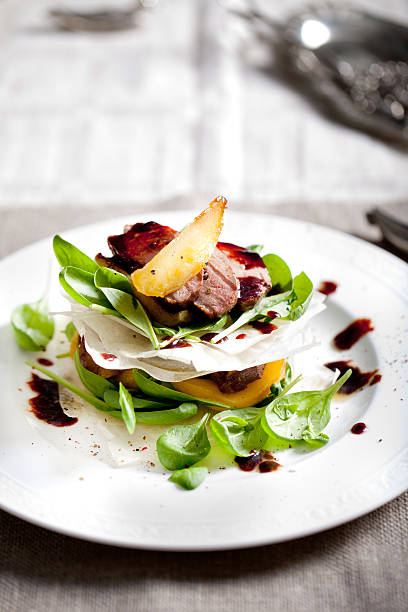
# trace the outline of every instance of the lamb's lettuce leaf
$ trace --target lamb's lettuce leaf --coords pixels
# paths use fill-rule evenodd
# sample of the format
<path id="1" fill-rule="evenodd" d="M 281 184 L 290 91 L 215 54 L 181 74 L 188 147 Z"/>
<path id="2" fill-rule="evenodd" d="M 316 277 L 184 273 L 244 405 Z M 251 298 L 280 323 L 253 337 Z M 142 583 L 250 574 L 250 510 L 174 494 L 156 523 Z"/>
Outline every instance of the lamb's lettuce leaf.
<path id="1" fill-rule="evenodd" d="M 16 341 L 22 349 L 29 351 L 39 351 L 48 345 L 54 334 L 54 321 L 48 315 L 47 299 L 43 298 L 38 301 L 31 304 L 23 304 L 17 307 L 12 311 L 11 320 L 11 326 L 14 337 Z"/>
<path id="2" fill-rule="evenodd" d="M 196 488 L 204 481 L 208 474 L 207 468 L 203 467 L 191 467 L 178 470 L 176 470 L 168 480 L 177 484 L 177 485 L 186 490 L 192 490 Z"/>
<path id="3" fill-rule="evenodd" d="M 306 391 L 285 395 L 280 395 L 265 407 L 262 419 L 262 427 L 268 435 L 276 436 L 290 440 L 319 441 L 326 442 L 328 438 L 321 433 L 330 421 L 330 404 L 334 395 L 341 387 L 351 374 L 351 370 L 347 370 L 344 375 L 328 388 L 322 390 Z"/>
<path id="4" fill-rule="evenodd" d="M 179 470 L 191 466 L 206 457 L 210 451 L 210 443 L 208 439 L 206 426 L 210 413 L 206 413 L 198 423 L 190 425 L 176 425 L 160 436 L 157 441 L 156 447 L 159 459 L 161 463 L 166 469 L 173 470 Z"/>

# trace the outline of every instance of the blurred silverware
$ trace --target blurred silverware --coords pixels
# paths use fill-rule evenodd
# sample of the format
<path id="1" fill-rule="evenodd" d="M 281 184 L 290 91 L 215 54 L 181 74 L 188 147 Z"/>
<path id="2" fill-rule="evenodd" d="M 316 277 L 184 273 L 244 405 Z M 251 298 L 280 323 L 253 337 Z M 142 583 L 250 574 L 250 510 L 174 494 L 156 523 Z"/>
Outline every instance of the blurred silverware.
<path id="1" fill-rule="evenodd" d="M 143 5 L 140 1 L 136 1 L 129 9 L 106 9 L 94 11 L 74 11 L 67 8 L 55 8 L 50 10 L 49 13 L 56 25 L 61 29 L 73 31 L 83 31 L 102 32 L 129 29 L 134 27 L 137 13 L 144 9 Z"/>
<path id="2" fill-rule="evenodd" d="M 371 211 L 367 213 L 367 219 L 369 223 L 377 225 L 381 229 L 384 239 L 392 245 L 399 251 L 403 252 L 407 257 L 408 253 L 408 204 L 384 208 L 375 208 Z"/>
<path id="3" fill-rule="evenodd" d="M 294 14 L 283 22 L 278 22 L 255 9 L 253 3 L 248 3 L 246 8 L 227 6 L 231 12 L 246 20 L 259 40 L 268 45 L 274 54 L 273 72 L 317 101 L 337 119 L 382 138 L 404 146 L 408 145 L 408 28 L 404 25 L 350 7 L 334 6 L 326 3 Z"/>

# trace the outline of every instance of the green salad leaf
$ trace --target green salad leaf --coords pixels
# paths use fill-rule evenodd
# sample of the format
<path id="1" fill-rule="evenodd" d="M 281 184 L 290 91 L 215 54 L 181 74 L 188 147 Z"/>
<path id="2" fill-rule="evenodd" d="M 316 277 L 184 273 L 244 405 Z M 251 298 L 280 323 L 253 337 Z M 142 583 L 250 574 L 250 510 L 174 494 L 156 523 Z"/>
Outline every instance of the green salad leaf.
<path id="1" fill-rule="evenodd" d="M 275 254 L 267 254 L 262 258 L 267 268 L 274 288 L 279 288 L 280 292 L 291 291 L 293 290 L 293 281 L 290 269 L 284 260 Z"/>
<path id="2" fill-rule="evenodd" d="M 79 303 L 85 306 L 90 307 L 94 304 L 109 308 L 111 305 L 104 295 L 94 284 L 94 275 L 87 271 L 69 266 L 60 271 L 59 276 L 60 283 L 67 294 Z"/>
<path id="3" fill-rule="evenodd" d="M 330 420 L 330 403 L 334 395 L 341 387 L 351 374 L 352 370 L 347 370 L 344 375 L 328 388 L 322 390 L 298 392 L 286 395 L 286 391 L 291 385 L 284 390 L 285 396 L 280 395 L 265 407 L 262 419 L 262 426 L 267 434 L 271 436 L 276 436 L 290 440 L 303 440 L 307 442 L 314 440 L 327 441 L 327 437 L 321 433 Z"/>
<path id="4" fill-rule="evenodd" d="M 169 408 L 174 407 L 175 403 L 174 402 L 170 403 L 166 401 L 162 401 L 158 402 L 148 399 L 144 398 L 136 397 L 132 393 L 133 406 L 136 411 L 143 410 L 160 410 L 164 408 Z M 103 397 L 105 402 L 114 409 L 120 410 L 119 397 L 119 392 L 115 389 L 107 389 L 104 393 Z"/>
<path id="5" fill-rule="evenodd" d="M 182 402 L 186 401 L 189 402 L 196 402 L 207 405 L 214 406 L 219 406 L 225 408 L 230 408 L 227 405 L 213 400 L 209 400 L 195 397 L 189 395 L 175 390 L 151 378 L 140 370 L 134 369 L 133 371 L 136 384 L 145 395 L 158 398 Z"/>
<path id="6" fill-rule="evenodd" d="M 202 323 L 195 326 L 180 326 L 176 329 L 165 327 L 154 327 L 157 334 L 171 336 L 160 343 L 160 348 L 165 348 L 170 343 L 177 339 L 184 338 L 191 338 L 197 341 L 200 341 L 200 337 L 196 337 L 196 333 L 218 331 L 224 327 L 228 320 L 228 315 L 226 314 L 215 321 L 210 321 L 206 323 Z"/>
<path id="7" fill-rule="evenodd" d="M 53 247 L 56 257 L 62 268 L 70 266 L 86 271 L 92 274 L 99 268 L 98 264 L 72 244 L 66 241 L 58 235 L 55 235 L 53 241 Z"/>
<path id="8" fill-rule="evenodd" d="M 94 275 L 94 282 L 95 286 L 99 288 L 103 291 L 104 288 L 108 288 L 117 289 L 133 295 L 131 282 L 126 276 L 115 270 L 105 267 L 99 267 L 96 271 Z"/>
<path id="9" fill-rule="evenodd" d="M 268 437 L 261 424 L 261 419 L 265 409 L 261 407 L 250 407 L 223 411 L 215 415 L 210 422 L 210 431 L 216 443 L 225 450 L 235 455 L 244 456 L 249 456 L 255 450 L 263 449 Z"/>
<path id="10" fill-rule="evenodd" d="M 290 305 L 290 313 L 284 318 L 294 321 L 302 317 L 309 305 L 313 294 L 313 284 L 305 273 L 303 271 L 293 279 L 293 288 L 294 298 Z"/>
<path id="11" fill-rule="evenodd" d="M 69 322 L 63 331 L 68 341 L 71 342 L 77 330 L 73 322 L 71 322 L 73 321 Z"/>
<path id="12" fill-rule="evenodd" d="M 264 247 L 264 245 L 258 244 L 254 244 L 246 247 L 247 250 L 255 252 L 259 254 L 261 253 Z"/>
<path id="13" fill-rule="evenodd" d="M 208 438 L 206 426 L 210 413 L 206 413 L 198 423 L 190 425 L 176 425 L 160 436 L 157 441 L 156 447 L 159 459 L 161 463 L 165 468 L 173 471 L 188 467 L 196 463 L 207 456 L 210 451 L 210 444 Z"/>
<path id="14" fill-rule="evenodd" d="M 229 326 L 223 330 L 212 339 L 211 342 L 215 343 L 234 332 L 249 322 L 261 316 L 265 316 L 268 311 L 280 304 L 289 298 L 291 291 L 285 291 L 285 292 L 275 295 L 268 296 L 260 299 L 252 308 L 244 312 Z M 284 312 L 287 312 L 286 306 Z"/>
<path id="15" fill-rule="evenodd" d="M 112 307 L 150 339 L 153 346 L 156 350 L 160 348 L 157 337 L 152 324 L 148 315 L 144 308 L 132 293 L 130 283 L 127 278 L 117 272 L 104 268 L 100 268 L 96 273 L 94 279 L 95 285 L 104 295 L 108 301 L 108 305 Z"/>
<path id="16" fill-rule="evenodd" d="M 121 409 L 122 418 L 128 430 L 129 434 L 133 434 L 135 429 L 136 423 L 136 418 L 131 395 L 127 388 L 120 382 L 119 385 L 119 401 Z"/>
<path id="17" fill-rule="evenodd" d="M 217 413 L 211 420 L 210 425 L 210 430 L 215 441 L 221 448 L 235 455 L 242 456 L 249 456 L 255 451 L 260 450 L 265 448 L 270 434 L 266 431 L 262 425 L 262 421 L 265 411 L 265 406 L 258 406 L 233 409 L 231 409 Z M 300 380 L 298 376 L 295 380 L 287 384 L 286 388 L 280 392 L 280 396 L 285 394 Z"/>
<path id="18" fill-rule="evenodd" d="M 196 415 L 198 410 L 197 405 L 193 403 L 189 403 L 185 402 L 174 408 L 169 408 L 165 410 L 161 410 L 145 412 L 136 412 L 136 422 L 149 425 L 171 425 L 183 421 Z"/>
<path id="19" fill-rule="evenodd" d="M 54 333 L 54 321 L 49 318 L 47 300 L 43 298 L 38 301 L 31 304 L 23 304 L 17 307 L 12 311 L 11 320 L 11 326 L 14 337 L 16 341 L 22 349 L 29 351 L 38 351 L 46 347 L 53 337 Z"/>
<path id="20" fill-rule="evenodd" d="M 186 490 L 192 490 L 196 488 L 204 481 L 208 474 L 207 468 L 203 467 L 190 467 L 175 471 L 170 477 L 168 481 L 174 482 L 182 488 Z"/>
<path id="21" fill-rule="evenodd" d="M 115 385 L 107 379 L 100 376 L 84 368 L 80 362 L 78 348 L 75 353 L 74 360 L 77 372 L 82 383 L 88 391 L 100 399 L 104 399 L 104 395 L 107 390 L 116 390 Z"/>

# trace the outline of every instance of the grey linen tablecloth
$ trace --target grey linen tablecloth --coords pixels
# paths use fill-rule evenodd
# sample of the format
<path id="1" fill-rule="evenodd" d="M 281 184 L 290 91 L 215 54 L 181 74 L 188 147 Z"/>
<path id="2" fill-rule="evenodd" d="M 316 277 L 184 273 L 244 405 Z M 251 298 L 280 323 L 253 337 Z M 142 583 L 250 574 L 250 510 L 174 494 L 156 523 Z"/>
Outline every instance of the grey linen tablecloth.
<path id="1" fill-rule="evenodd" d="M 17 611 L 74 610 L 78 612 L 127 610 L 181 612 L 222 610 L 237 612 L 277 610 L 282 612 L 300 609 L 304 612 L 337 611 L 405 612 L 408 607 L 408 493 L 372 513 L 345 525 L 320 534 L 281 544 L 246 550 L 208 553 L 164 553 L 122 549 L 84 542 L 47 531 L 4 513 L 0 513 L 0 610 Z M 125 214 L 134 220 L 135 208 L 128 206 L 101 208 L 90 207 L 62 208 L 2 208 L 0 229 L 0 257 L 45 236 L 85 223 Z M 375 241 L 379 236 L 365 221 L 366 206 L 331 205 L 329 210 L 323 206 L 286 205 L 271 206 L 269 212 L 305 219 L 343 229 Z M 187 207 L 186 200 L 179 200 L 168 207 Z M 165 206 L 159 203 L 148 207 L 152 212 Z M 266 205 L 252 208 L 258 212 L 267 212 Z"/>

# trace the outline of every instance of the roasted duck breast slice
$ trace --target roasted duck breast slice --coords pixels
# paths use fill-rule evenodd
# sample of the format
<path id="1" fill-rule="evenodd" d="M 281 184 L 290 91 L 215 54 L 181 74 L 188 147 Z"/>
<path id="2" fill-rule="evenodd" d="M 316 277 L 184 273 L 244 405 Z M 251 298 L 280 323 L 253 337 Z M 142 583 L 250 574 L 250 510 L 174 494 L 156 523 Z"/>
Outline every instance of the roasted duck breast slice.
<path id="1" fill-rule="evenodd" d="M 211 379 L 216 383 L 222 393 L 231 393 L 243 390 L 252 382 L 261 378 L 263 374 L 265 366 L 262 365 L 247 368 L 241 371 L 226 371 L 216 372 L 210 375 Z"/>
<path id="2" fill-rule="evenodd" d="M 266 295 L 272 289 L 272 284 L 268 270 L 259 254 L 239 246 L 229 243 L 218 242 L 217 246 L 229 259 L 232 269 L 239 281 L 240 287 L 240 293 L 238 298 L 237 305 L 241 310 L 247 310 L 253 307 L 258 300 Z"/>
<path id="3" fill-rule="evenodd" d="M 208 263 L 204 269 L 204 276 L 202 286 L 199 295 L 194 301 L 194 305 L 209 318 L 212 319 L 220 317 L 231 310 L 237 302 L 239 284 L 227 256 L 222 252 L 216 248 Z"/>

